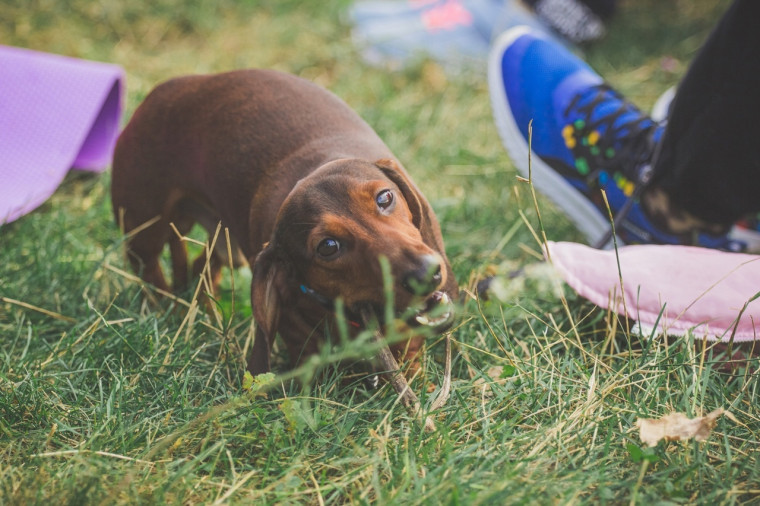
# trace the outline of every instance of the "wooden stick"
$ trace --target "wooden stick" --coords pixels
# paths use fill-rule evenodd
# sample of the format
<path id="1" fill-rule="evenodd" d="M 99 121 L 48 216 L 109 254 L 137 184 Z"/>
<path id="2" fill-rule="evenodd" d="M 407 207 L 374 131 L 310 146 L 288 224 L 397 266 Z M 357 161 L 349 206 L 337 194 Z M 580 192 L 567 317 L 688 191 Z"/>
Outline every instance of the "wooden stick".
<path id="1" fill-rule="evenodd" d="M 381 333 L 378 329 L 373 335 L 372 341 L 381 345 L 377 354 L 377 359 L 385 370 L 385 375 L 399 396 L 401 402 L 413 417 L 421 417 L 421 406 L 417 395 L 413 392 Z M 444 381 L 439 395 L 432 404 L 432 410 L 437 409 L 444 405 L 450 393 L 451 377 L 451 353 L 450 334 L 446 334 L 446 361 L 444 373 Z M 424 427 L 426 431 L 431 432 L 436 430 L 436 426 L 431 416 L 426 416 L 424 420 Z M 360 313 L 366 327 L 370 325 L 370 316 L 365 310 Z"/>

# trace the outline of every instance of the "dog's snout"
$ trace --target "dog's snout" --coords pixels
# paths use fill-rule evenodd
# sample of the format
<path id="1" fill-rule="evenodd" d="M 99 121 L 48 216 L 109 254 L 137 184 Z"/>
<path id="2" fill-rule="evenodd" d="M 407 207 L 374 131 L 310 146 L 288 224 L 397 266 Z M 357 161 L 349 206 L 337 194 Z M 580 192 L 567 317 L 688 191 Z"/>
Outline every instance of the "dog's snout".
<path id="1" fill-rule="evenodd" d="M 418 265 L 406 273 L 402 280 L 402 286 L 409 292 L 415 295 L 425 295 L 434 291 L 440 286 L 442 279 L 442 264 L 440 256 L 430 254 L 422 256 Z"/>

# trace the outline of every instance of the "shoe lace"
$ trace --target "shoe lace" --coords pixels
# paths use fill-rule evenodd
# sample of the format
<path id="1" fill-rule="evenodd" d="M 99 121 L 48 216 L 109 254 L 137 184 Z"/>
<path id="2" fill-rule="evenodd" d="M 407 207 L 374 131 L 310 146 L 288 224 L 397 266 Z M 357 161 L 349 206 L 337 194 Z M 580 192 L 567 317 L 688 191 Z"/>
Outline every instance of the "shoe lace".
<path id="1" fill-rule="evenodd" d="M 653 140 L 658 125 L 607 84 L 599 84 L 572 98 L 566 109 L 564 115 L 578 118 L 570 125 L 566 126 L 562 133 L 566 143 L 574 155 L 577 169 L 586 179 L 588 183 L 598 180 L 600 174 L 603 170 L 614 177 L 617 173 L 627 179 L 632 188 L 625 203 L 613 215 L 613 226 L 594 246 L 599 248 L 609 243 L 615 230 L 625 218 L 639 197 L 643 189 L 651 179 L 653 162 L 660 144 Z"/>
<path id="2" fill-rule="evenodd" d="M 606 84 L 601 84 L 589 88 L 583 93 L 575 95 L 566 108 L 565 115 L 583 119 L 577 119 L 563 130 L 563 136 L 576 157 L 576 162 L 580 162 L 579 171 L 590 180 L 595 179 L 602 170 L 612 173 L 620 173 L 635 184 L 640 182 L 640 168 L 650 164 L 655 146 L 653 138 L 657 125 L 653 120 L 639 111 L 635 106 Z M 583 169 L 595 167 L 594 171 Z"/>

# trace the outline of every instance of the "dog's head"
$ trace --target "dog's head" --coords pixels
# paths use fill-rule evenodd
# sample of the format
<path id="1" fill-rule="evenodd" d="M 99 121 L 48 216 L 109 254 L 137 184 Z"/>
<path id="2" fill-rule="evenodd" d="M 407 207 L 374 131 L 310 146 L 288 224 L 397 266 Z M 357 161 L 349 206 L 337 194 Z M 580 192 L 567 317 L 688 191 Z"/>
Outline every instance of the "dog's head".
<path id="1" fill-rule="evenodd" d="M 391 160 L 381 160 L 375 163 L 351 159 L 330 162 L 299 182 L 290 193 L 280 209 L 271 240 L 254 261 L 252 295 L 254 316 L 258 325 L 271 340 L 278 328 L 283 307 L 293 303 L 295 297 L 310 296 L 326 305 L 341 298 L 349 314 L 360 314 L 368 310 L 381 318 L 386 299 L 381 258 L 386 258 L 389 265 L 395 315 L 407 314 L 409 325 L 424 325 L 440 331 L 450 324 L 452 294 L 446 293 L 444 286 L 455 286 L 445 259 L 437 223 L 427 203 L 397 164 Z"/>

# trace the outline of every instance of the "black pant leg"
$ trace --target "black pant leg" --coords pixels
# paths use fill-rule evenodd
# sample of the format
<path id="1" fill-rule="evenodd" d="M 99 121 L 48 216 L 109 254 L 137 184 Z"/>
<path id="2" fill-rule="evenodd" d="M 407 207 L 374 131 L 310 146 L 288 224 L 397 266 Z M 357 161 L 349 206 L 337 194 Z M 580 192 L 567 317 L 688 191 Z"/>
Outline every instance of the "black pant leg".
<path id="1" fill-rule="evenodd" d="M 746 214 L 760 211 L 760 0 L 736 0 L 725 13 L 694 60 L 678 88 L 670 113 L 659 154 L 655 162 L 653 184 L 664 188 L 675 204 L 699 218 L 714 223 L 730 224 Z"/>

